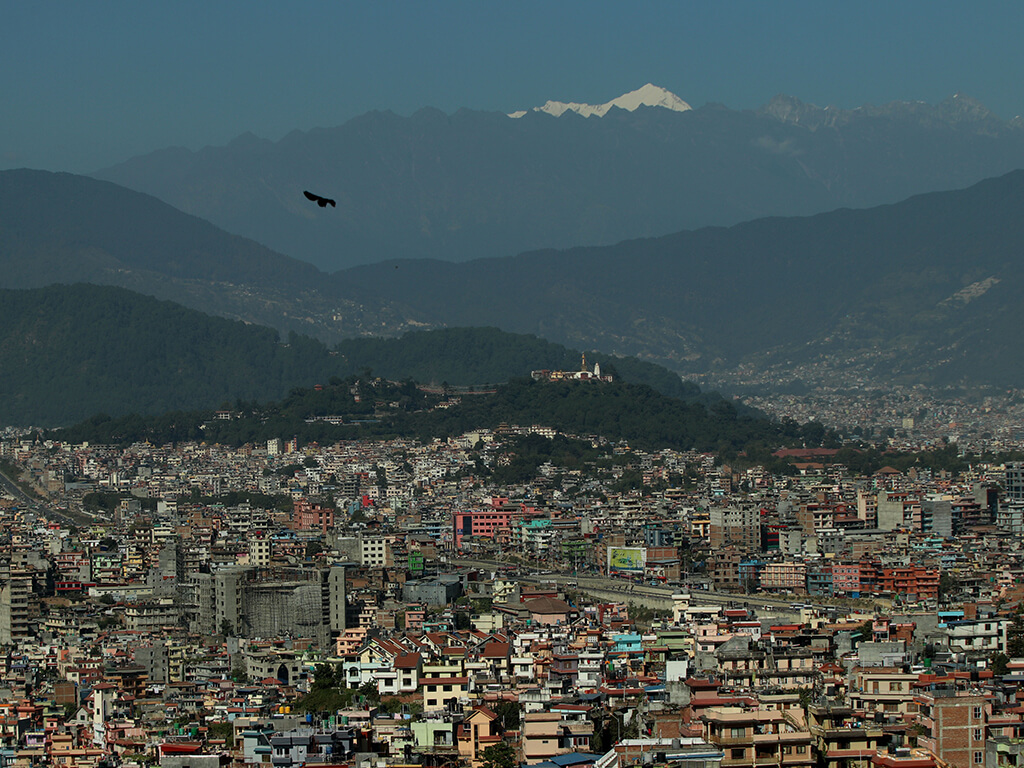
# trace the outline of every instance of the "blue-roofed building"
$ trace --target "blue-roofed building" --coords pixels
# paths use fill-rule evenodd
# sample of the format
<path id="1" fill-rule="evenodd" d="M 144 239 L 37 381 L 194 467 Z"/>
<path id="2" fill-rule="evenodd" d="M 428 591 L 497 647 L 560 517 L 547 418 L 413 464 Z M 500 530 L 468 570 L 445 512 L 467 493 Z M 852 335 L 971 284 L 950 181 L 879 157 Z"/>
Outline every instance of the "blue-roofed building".
<path id="1" fill-rule="evenodd" d="M 522 763 L 523 768 L 587 768 L 592 765 L 603 756 L 595 753 L 577 752 L 572 752 L 566 754 L 558 755 L 544 761 L 535 763 Z"/>
<path id="2" fill-rule="evenodd" d="M 707 768 L 719 768 L 726 756 L 723 750 L 702 738 L 695 737 L 670 738 L 646 738 L 624 739 L 614 746 L 613 751 L 595 764 L 595 768 L 604 768 L 614 765 L 624 766 L 641 764 L 648 755 L 655 763 L 670 766 L 679 766 Z M 608 760 L 608 756 L 614 757 L 614 761 Z"/>
<path id="3" fill-rule="evenodd" d="M 938 626 L 943 628 L 952 622 L 962 621 L 965 615 L 963 610 L 955 610 L 951 611 L 937 611 L 938 621 Z"/>
<path id="4" fill-rule="evenodd" d="M 638 633 L 626 633 L 614 635 L 612 639 L 616 643 L 612 653 L 637 653 L 642 652 L 642 636 Z"/>

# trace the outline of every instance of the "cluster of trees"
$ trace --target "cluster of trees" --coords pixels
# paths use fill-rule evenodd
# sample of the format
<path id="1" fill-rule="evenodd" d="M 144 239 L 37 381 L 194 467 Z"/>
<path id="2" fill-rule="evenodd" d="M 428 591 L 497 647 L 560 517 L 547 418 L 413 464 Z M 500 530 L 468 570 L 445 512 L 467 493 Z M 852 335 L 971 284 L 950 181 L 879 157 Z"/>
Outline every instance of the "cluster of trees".
<path id="1" fill-rule="evenodd" d="M 927 451 L 911 452 L 881 451 L 874 447 L 861 448 L 843 447 L 836 456 L 836 461 L 845 465 L 854 473 L 869 475 L 884 467 L 890 466 L 904 473 L 914 467 L 936 471 L 948 471 L 955 474 L 968 468 L 969 459 L 960 455 L 959 447 L 953 442 L 942 447 Z"/>
<path id="2" fill-rule="evenodd" d="M 365 366 L 382 376 L 393 379 L 409 377 L 422 382 L 460 386 L 481 386 L 500 383 L 526 375 L 533 370 L 579 370 L 581 361 L 581 352 L 528 334 L 509 333 L 492 327 L 464 327 L 411 332 L 399 338 L 361 338 L 342 341 L 334 349 L 352 373 Z M 718 399 L 718 395 L 704 395 L 695 384 L 685 381 L 665 367 L 630 357 L 617 357 L 596 352 L 587 352 L 588 369 L 598 362 L 603 372 L 632 383 L 645 384 L 668 396 L 686 399 Z"/>
<path id="3" fill-rule="evenodd" d="M 175 414 L 171 417 L 95 417 L 70 428 L 47 434 L 51 437 L 67 441 L 127 444 L 141 440 L 163 443 L 195 438 L 229 445 L 258 444 L 283 435 L 298 437 L 300 441 L 327 444 L 346 439 L 413 437 L 424 441 L 461 434 L 474 429 L 495 428 L 503 423 L 544 424 L 569 433 L 602 435 L 613 441 L 625 440 L 637 447 L 691 449 L 734 455 L 751 441 L 775 444 L 805 444 L 805 435 L 796 423 L 780 424 L 765 419 L 740 416 L 732 404 L 721 399 L 711 405 L 668 397 L 647 386 L 627 383 L 541 382 L 517 378 L 497 388 L 494 394 L 463 397 L 459 405 L 442 409 L 430 409 L 440 397 L 425 394 L 410 380 L 397 384 L 378 379 L 351 377 L 345 380 L 332 378 L 327 385 L 310 389 L 294 389 L 283 401 L 262 406 L 250 403 L 229 420 L 214 420 L 212 411 Z M 552 449 L 567 455 L 575 451 L 577 462 L 586 459 L 583 447 L 560 443 L 555 449 L 527 442 L 510 474 L 521 474 L 542 462 Z M 348 423 L 337 425 L 315 419 L 323 415 L 342 415 Z"/>
<path id="4" fill-rule="evenodd" d="M 665 447 L 734 454 L 748 442 L 759 439 L 779 444 L 799 444 L 799 431 L 763 418 L 741 415 L 732 403 L 720 398 L 711 404 L 665 396 L 649 386 L 619 382 L 597 384 L 586 382 L 538 382 L 519 378 L 500 388 L 493 397 L 464 398 L 460 408 L 447 410 L 437 415 L 439 426 L 450 433 L 464 432 L 475 427 L 493 427 L 505 422 L 546 424 L 570 433 L 601 435 L 611 440 L 624 440 L 643 448 Z"/>
<path id="5" fill-rule="evenodd" d="M 362 702 L 374 706 L 380 703 L 380 696 L 375 684 L 367 683 L 358 688 L 349 688 L 346 684 L 343 671 L 337 666 L 326 663 L 316 664 L 314 671 L 314 680 L 309 693 L 296 702 L 295 707 L 297 711 L 314 713 L 323 712 L 336 712 L 341 709 L 347 709 L 357 702 Z"/>
<path id="6" fill-rule="evenodd" d="M 601 435 L 611 441 L 626 441 L 633 447 L 647 449 L 670 448 L 711 452 L 738 465 L 759 464 L 778 474 L 794 474 L 793 464 L 772 454 L 780 446 L 838 448 L 835 460 L 858 474 L 871 474 L 888 465 L 904 472 L 914 467 L 958 473 L 975 457 L 963 457 L 954 443 L 924 452 L 886 452 L 873 447 L 841 446 L 837 434 L 818 423 L 777 422 L 738 413 L 732 403 L 721 399 L 705 402 L 668 397 L 646 385 L 625 383 L 541 382 L 519 377 L 495 388 L 493 394 L 465 395 L 457 406 L 434 408 L 444 395 L 424 393 L 411 379 L 396 383 L 379 378 L 353 375 L 346 378 L 332 377 L 325 384 L 310 388 L 293 388 L 283 400 L 265 403 L 237 400 L 231 407 L 232 419 L 214 419 L 214 411 L 175 412 L 148 417 L 135 414 L 116 419 L 102 414 L 45 436 L 67 441 L 125 445 L 145 440 L 159 444 L 198 439 L 227 445 L 260 444 L 279 436 L 297 437 L 301 443 L 329 444 L 343 440 L 407 437 L 427 441 L 506 424 L 544 424 L 568 433 Z M 589 442 L 532 435 L 510 439 L 504 453 L 508 461 L 489 468 L 479 461 L 474 472 L 506 485 L 528 481 L 546 461 L 563 468 L 598 466 L 613 460 L 604 448 L 594 448 Z M 637 472 L 625 472 L 617 490 L 640 488 L 643 481 Z M 89 503 L 108 510 L 120 500 L 94 496 Z M 338 426 L 317 417 L 339 415 L 346 422 Z M 259 500 L 277 506 L 277 499 Z"/>
<path id="7" fill-rule="evenodd" d="M 504 446 L 504 453 L 509 463 L 502 463 L 491 470 L 490 475 L 495 482 L 506 485 L 526 482 L 535 477 L 540 466 L 547 462 L 559 467 L 570 469 L 580 468 L 589 462 L 593 463 L 607 455 L 609 449 L 592 447 L 590 443 L 559 435 L 552 439 L 536 434 L 512 437 Z"/>
<path id="8" fill-rule="evenodd" d="M 122 500 L 128 498 L 135 498 L 140 504 L 142 509 L 152 511 L 156 509 L 158 500 L 154 498 L 146 498 L 134 497 L 129 494 L 112 491 L 93 491 L 85 494 L 83 498 L 83 506 L 87 511 L 94 512 L 101 510 L 111 513 L 120 505 Z"/>

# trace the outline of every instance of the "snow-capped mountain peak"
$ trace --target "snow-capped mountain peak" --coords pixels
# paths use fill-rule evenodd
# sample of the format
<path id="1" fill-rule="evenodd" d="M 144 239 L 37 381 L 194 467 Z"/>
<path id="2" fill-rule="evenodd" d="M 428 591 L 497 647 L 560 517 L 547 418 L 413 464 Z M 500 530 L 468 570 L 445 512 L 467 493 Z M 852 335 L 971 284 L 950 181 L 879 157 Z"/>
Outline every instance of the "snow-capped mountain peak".
<path id="1" fill-rule="evenodd" d="M 640 88 L 620 96 L 604 104 L 596 105 L 550 101 L 540 107 L 534 107 L 533 111 L 545 112 L 557 117 L 568 111 L 573 111 L 585 117 L 596 116 L 603 116 L 614 106 L 631 112 L 642 106 L 655 106 L 681 112 L 691 110 L 691 106 L 674 94 L 664 88 L 648 83 Z M 509 113 L 509 117 L 517 118 L 527 114 L 526 110 Z"/>

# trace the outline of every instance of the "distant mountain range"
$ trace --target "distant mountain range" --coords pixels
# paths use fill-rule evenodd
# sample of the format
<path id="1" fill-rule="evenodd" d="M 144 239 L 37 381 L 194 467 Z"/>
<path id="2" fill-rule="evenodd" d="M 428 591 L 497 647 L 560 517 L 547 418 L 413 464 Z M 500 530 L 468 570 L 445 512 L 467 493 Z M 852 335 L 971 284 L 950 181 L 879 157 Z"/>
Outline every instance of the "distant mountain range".
<path id="1" fill-rule="evenodd" d="M 323 274 L 312 265 L 278 254 L 246 238 L 230 235 L 204 220 L 185 214 L 152 197 L 83 176 L 25 170 L 0 171 L 0 288 L 36 288 L 53 284 L 82 282 L 119 286 L 221 316 L 336 340 L 344 335 L 358 335 L 364 327 L 401 327 L 400 320 L 389 318 L 386 308 L 375 307 L 369 319 L 364 320 L 358 302 L 348 302 L 331 290 L 323 291 Z M 345 317 L 344 324 L 331 319 Z"/>
<path id="2" fill-rule="evenodd" d="M 1024 270 L 1024 172 L 1018 171 L 959 191 L 921 195 L 897 204 L 862 210 L 844 210 L 803 218 L 767 218 L 727 228 L 709 228 L 604 247 L 527 253 L 507 259 L 478 260 L 462 264 L 422 261 L 354 268 L 339 275 L 350 292 L 388 300 L 422 322 L 452 325 L 485 324 L 538 335 L 575 346 L 655 360 L 681 371 L 702 372 L 745 366 L 783 370 L 795 363 L 817 362 L 830 367 L 837 381 L 1019 386 L 1024 372 L 1024 344 L 1016 330 L 1024 320 Z"/>
<path id="3" fill-rule="evenodd" d="M 690 105 L 671 92 L 649 83 L 640 88 L 600 105 L 594 105 L 570 102 L 569 103 L 549 100 L 542 106 L 533 108 L 533 112 L 544 112 L 557 117 L 569 111 L 587 117 L 602 117 L 615 108 L 632 112 L 641 107 L 660 107 L 680 112 L 692 109 Z M 509 113 L 509 117 L 518 118 L 528 113 L 525 109 Z"/>
<path id="4" fill-rule="evenodd" d="M 933 193 L 866 210 L 841 210 L 804 218 L 766 218 L 727 228 L 710 228 L 601 247 L 540 251 L 463 263 L 409 260 L 364 266 L 329 275 L 177 211 L 151 197 L 88 178 L 28 171 L 0 172 L 0 288 L 25 288 L 72 280 L 119 285 L 223 316 L 309 333 L 332 343 L 343 337 L 398 334 L 414 329 L 484 325 L 539 336 L 571 347 L 661 362 L 683 372 L 784 369 L 797 363 L 817 363 L 830 369 L 835 381 L 1019 386 L 1024 374 L 1024 344 L 1018 331 L 1023 320 L 1024 172 L 1015 172 L 954 192 Z"/>
<path id="5" fill-rule="evenodd" d="M 177 208 L 327 271 L 399 258 L 433 258 L 451 261 L 508 256 L 534 249 L 599 245 L 713 225 L 730 225 L 759 217 L 805 215 L 836 209 L 892 203 L 917 193 L 959 188 L 1024 166 L 1024 129 L 1018 121 L 1004 122 L 972 99 L 958 94 L 937 105 L 909 101 L 852 110 L 819 108 L 782 95 L 756 111 L 737 111 L 713 104 L 694 109 L 671 93 L 650 84 L 600 106 L 550 102 L 515 119 L 506 114 L 461 110 L 451 115 L 427 108 L 407 117 L 374 111 L 337 127 L 293 132 L 276 143 L 245 134 L 227 145 L 195 151 L 170 147 L 97 172 L 96 177 L 155 196 Z M 337 208 L 320 209 L 302 197 L 305 188 L 337 200 Z"/>

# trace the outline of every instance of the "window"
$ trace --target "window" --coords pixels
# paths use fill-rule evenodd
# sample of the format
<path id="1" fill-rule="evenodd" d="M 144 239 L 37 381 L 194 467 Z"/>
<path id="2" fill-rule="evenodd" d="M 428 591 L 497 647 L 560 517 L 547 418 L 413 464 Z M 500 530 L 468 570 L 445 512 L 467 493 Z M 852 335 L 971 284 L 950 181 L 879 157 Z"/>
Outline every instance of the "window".
<path id="1" fill-rule="evenodd" d="M 731 759 L 736 760 L 740 760 L 744 759 L 745 755 L 745 749 L 741 748 L 734 748 L 730 750 Z"/>
<path id="2" fill-rule="evenodd" d="M 806 745 L 797 745 L 796 749 L 796 753 L 801 755 L 806 753 Z"/>
<path id="3" fill-rule="evenodd" d="M 745 734 L 745 728 L 740 728 L 734 727 L 730 729 L 730 736 L 733 738 L 742 738 Z"/>
<path id="4" fill-rule="evenodd" d="M 981 751 L 975 751 L 973 754 L 973 763 L 976 765 L 980 765 L 984 763 L 984 753 Z"/>
<path id="5" fill-rule="evenodd" d="M 975 728 L 973 731 L 973 739 L 976 741 L 981 741 L 983 738 L 983 729 L 979 728 Z"/>
<path id="6" fill-rule="evenodd" d="M 982 706 L 974 706 L 972 712 L 974 718 L 979 720 L 982 716 Z"/>

